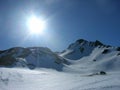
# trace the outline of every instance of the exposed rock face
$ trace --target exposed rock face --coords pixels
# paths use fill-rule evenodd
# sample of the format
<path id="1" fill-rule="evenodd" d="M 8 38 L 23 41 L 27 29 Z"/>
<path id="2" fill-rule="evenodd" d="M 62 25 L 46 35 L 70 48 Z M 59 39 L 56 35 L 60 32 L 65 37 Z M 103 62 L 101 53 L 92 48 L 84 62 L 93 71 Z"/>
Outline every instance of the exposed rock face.
<path id="1" fill-rule="evenodd" d="M 33 69 L 33 65 L 35 69 L 35 67 L 48 68 L 53 68 L 58 70 L 62 70 L 63 64 L 67 64 L 67 61 L 63 58 L 59 56 L 50 50 L 50 49 L 42 47 L 32 47 L 26 48 L 18 47 L 14 47 L 16 48 L 11 48 L 7 50 L 1 51 L 0 52 L 0 66 L 14 67 L 18 66 L 16 67 L 30 67 L 30 69 Z"/>
<path id="2" fill-rule="evenodd" d="M 76 60 L 81 58 L 85 56 L 89 56 L 95 48 L 102 48 L 107 49 L 107 51 L 105 50 L 106 53 L 108 53 L 106 52 L 110 50 L 108 49 L 113 47 L 112 46 L 103 44 L 103 43 L 97 40 L 95 41 L 89 41 L 82 39 L 77 39 L 79 40 L 75 40 L 77 41 L 75 42 L 71 44 L 70 44 L 68 48 L 62 52 L 61 53 L 60 55 L 64 57 L 69 59 Z M 119 48 L 116 49 L 119 50 Z M 104 55 L 104 52 L 103 53 Z"/>

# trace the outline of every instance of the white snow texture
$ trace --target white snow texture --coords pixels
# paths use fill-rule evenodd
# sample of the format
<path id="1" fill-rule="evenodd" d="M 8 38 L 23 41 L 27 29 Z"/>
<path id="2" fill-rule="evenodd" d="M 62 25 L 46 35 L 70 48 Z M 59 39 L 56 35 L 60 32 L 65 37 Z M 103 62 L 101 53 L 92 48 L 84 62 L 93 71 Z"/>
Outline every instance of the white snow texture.
<path id="1" fill-rule="evenodd" d="M 120 50 L 116 47 L 109 46 L 102 44 L 98 41 L 94 42 L 91 42 L 81 39 L 79 40 L 78 40 L 74 43 L 70 45 L 67 49 L 60 53 L 56 54 L 47 48 L 37 47 L 26 48 L 29 49 L 31 53 L 28 53 L 30 54 L 24 56 L 23 53 L 24 49 L 22 48 L 18 48 L 19 50 L 13 54 L 11 54 L 16 58 L 17 62 L 16 62 L 10 67 L 2 65 L 0 68 L 0 90 L 120 90 Z M 4 56 L 9 53 L 8 52 L 4 52 L 0 54 L 0 57 Z M 29 64 L 31 64 L 35 66 L 35 68 L 29 69 Z M 9 55 L 11 55 L 10 51 Z M 104 74 L 102 73 L 100 72 L 104 72 Z"/>

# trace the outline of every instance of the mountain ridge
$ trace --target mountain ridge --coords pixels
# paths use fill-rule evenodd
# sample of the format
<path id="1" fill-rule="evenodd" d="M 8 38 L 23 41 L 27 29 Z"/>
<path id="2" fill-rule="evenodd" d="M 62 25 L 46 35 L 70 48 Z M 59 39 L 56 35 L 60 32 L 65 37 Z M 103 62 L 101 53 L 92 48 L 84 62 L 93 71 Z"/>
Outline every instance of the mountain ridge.
<path id="1" fill-rule="evenodd" d="M 111 71 L 115 70 L 114 71 L 118 70 L 119 72 L 120 64 L 120 47 L 115 47 L 108 45 L 106 45 L 100 42 L 101 41 L 96 41 L 94 42 L 88 41 L 81 39 L 78 40 L 70 45 L 68 48 L 59 54 L 60 56 L 65 58 L 72 63 L 68 66 L 67 71 L 72 70 L 73 72 L 77 71 L 75 72 L 92 72 L 107 71 Z"/>
<path id="2" fill-rule="evenodd" d="M 7 50 L 1 51 L 0 52 L 0 65 L 3 66 L 12 67 L 16 66 L 23 67 L 27 67 L 31 69 L 34 69 L 36 67 L 49 68 L 53 68 L 59 70 L 61 70 L 63 66 L 63 63 L 67 64 L 67 63 L 64 58 L 61 57 L 56 54 L 49 49 L 45 47 L 31 47 L 27 48 L 19 47 L 14 47 L 16 48 L 11 48 Z M 19 66 L 18 64 L 19 62 Z"/>
<path id="3" fill-rule="evenodd" d="M 108 45 L 106 45 L 99 41 L 98 40 L 94 41 L 89 41 L 82 39 L 78 39 L 73 43 L 69 45 L 67 49 L 66 49 L 62 52 L 56 53 L 49 49 L 50 48 L 44 47 L 30 47 L 26 48 L 22 47 L 15 47 L 5 50 L 1 50 L 0 53 L 0 66 L 11 67 L 26 67 L 31 69 L 40 68 L 50 68 L 55 69 L 60 71 L 64 69 L 64 67 L 68 67 L 72 64 L 73 61 L 78 62 L 83 62 L 83 60 L 84 58 L 87 64 L 91 59 L 91 61 L 96 62 L 100 59 L 98 58 L 104 58 L 101 61 L 106 58 L 114 56 L 114 58 L 112 60 L 117 58 L 117 62 L 118 61 L 120 54 L 120 47 L 115 47 Z M 109 62 L 111 63 L 112 62 L 108 60 L 108 62 Z M 87 59 L 89 58 L 90 60 Z M 72 61 L 71 63 L 71 59 Z M 89 61 L 86 61 L 87 60 Z"/>

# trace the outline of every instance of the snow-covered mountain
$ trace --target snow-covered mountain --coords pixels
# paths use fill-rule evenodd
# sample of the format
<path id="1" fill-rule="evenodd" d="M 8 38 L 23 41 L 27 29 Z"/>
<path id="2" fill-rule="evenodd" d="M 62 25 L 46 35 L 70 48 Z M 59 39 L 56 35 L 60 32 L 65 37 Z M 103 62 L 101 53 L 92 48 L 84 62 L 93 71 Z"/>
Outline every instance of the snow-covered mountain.
<path id="1" fill-rule="evenodd" d="M 93 42 L 82 39 L 79 39 L 74 43 L 70 45 L 67 49 L 62 52 L 52 52 L 50 49 L 42 47 L 30 47 L 28 48 L 16 47 L 6 50 L 4 50 L 0 51 L 0 66 L 4 66 L 5 67 L 0 67 L 0 90 L 120 90 L 120 47 L 113 47 L 109 45 L 106 45 L 97 40 Z M 13 68 L 5 68 L 7 67 L 15 67 Z M 23 68 L 18 68 L 18 67 L 22 67 Z M 35 70 L 30 70 L 30 69 L 34 69 Z M 61 72 L 58 71 L 60 70 Z"/>
<path id="2" fill-rule="evenodd" d="M 90 55 L 92 52 L 96 47 L 101 48 L 106 48 L 104 47 L 108 48 L 112 46 L 102 44 L 101 42 L 96 40 L 95 42 L 88 41 L 83 39 L 80 39 L 78 40 L 74 43 L 70 44 L 68 48 L 61 53 L 60 56 L 66 57 L 66 58 L 74 60 L 80 59 L 82 57 Z"/>
<path id="3" fill-rule="evenodd" d="M 45 47 L 27 47 L 29 48 L 17 47 L 11 48 L 7 50 L 0 51 L 0 66 L 11 67 L 27 67 L 31 69 L 38 68 L 50 68 L 58 70 L 68 69 L 74 71 L 90 71 L 94 72 L 102 70 L 106 71 L 115 70 L 119 70 L 120 66 L 120 47 L 113 47 L 109 45 L 106 45 L 99 41 L 98 40 L 94 41 L 89 41 L 82 39 L 80 39 L 78 40 L 70 45 L 69 45 L 67 49 L 60 53 L 55 53 L 53 52 L 49 49 Z"/>
<path id="4" fill-rule="evenodd" d="M 71 65 L 68 66 L 72 69 L 74 70 L 72 71 L 85 71 L 83 72 L 88 71 L 86 72 L 91 71 L 95 72 L 97 71 L 101 71 L 101 70 L 105 71 L 120 70 L 119 67 L 120 69 L 120 47 L 113 47 L 109 45 L 106 45 L 97 40 L 94 42 L 89 41 L 81 39 L 80 39 L 75 42 L 76 43 L 71 44 L 68 48 L 59 54 L 60 56 L 66 58 L 70 63 L 71 61 Z"/>
<path id="5" fill-rule="evenodd" d="M 1 66 L 14 67 L 29 67 L 30 69 L 34 69 L 35 67 L 48 68 L 52 68 L 58 70 L 62 70 L 62 69 L 64 65 L 62 64 L 67 64 L 66 60 L 63 58 L 57 55 L 49 49 L 48 48 L 40 47 L 31 47 L 27 48 L 17 47 L 13 47 L 15 48 L 11 48 L 7 50 L 1 51 L 0 52 L 0 64 Z"/>

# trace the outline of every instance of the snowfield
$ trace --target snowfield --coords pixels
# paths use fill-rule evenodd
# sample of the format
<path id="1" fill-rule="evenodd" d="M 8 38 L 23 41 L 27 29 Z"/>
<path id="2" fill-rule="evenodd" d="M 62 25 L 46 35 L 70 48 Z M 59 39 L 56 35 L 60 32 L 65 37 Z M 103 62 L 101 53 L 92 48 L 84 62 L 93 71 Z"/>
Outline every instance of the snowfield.
<path id="1" fill-rule="evenodd" d="M 78 40 L 74 43 L 70 45 L 67 49 L 62 52 L 56 53 L 52 52 L 50 49 L 41 47 L 22 48 L 18 47 L 9 49 L 8 50 L 0 51 L 0 90 L 120 90 L 120 47 L 114 47 L 107 45 L 102 44 L 100 41 L 91 42 L 81 39 L 79 40 Z"/>
<path id="2" fill-rule="evenodd" d="M 0 90 L 120 90 L 120 72 L 108 72 L 107 75 L 96 75 L 90 76 L 90 73 L 86 74 L 76 73 L 64 72 L 60 72 L 50 69 L 41 69 L 31 70 L 27 69 L 13 68 L 1 68 L 0 71 Z"/>

